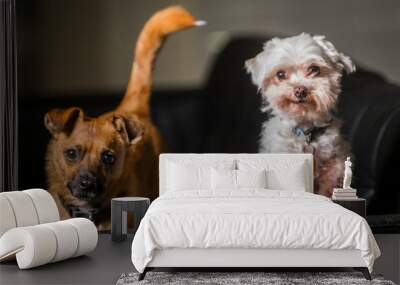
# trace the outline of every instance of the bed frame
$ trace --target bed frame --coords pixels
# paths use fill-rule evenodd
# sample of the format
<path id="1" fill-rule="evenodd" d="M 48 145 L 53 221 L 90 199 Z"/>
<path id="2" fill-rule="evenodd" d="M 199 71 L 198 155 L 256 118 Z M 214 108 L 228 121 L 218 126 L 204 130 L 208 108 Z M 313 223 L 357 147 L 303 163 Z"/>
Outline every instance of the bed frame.
<path id="1" fill-rule="evenodd" d="M 228 268 L 237 271 L 244 271 L 256 268 L 260 269 L 271 268 L 344 268 L 352 268 L 363 273 L 364 277 L 368 280 L 372 279 L 359 250 L 340 250 L 318 249 L 279 249 L 217 248 L 204 249 L 190 248 L 170 248 L 168 249 L 156 250 L 152 260 L 145 269 L 139 276 L 139 280 L 143 280 L 147 272 L 156 268 L 216 268 Z M 166 161 L 177 159 L 208 159 L 212 160 L 217 159 L 257 158 L 280 159 L 285 158 L 305 160 L 310 170 L 310 172 L 308 192 L 313 192 L 313 158 L 311 154 L 161 154 L 159 165 L 160 181 L 159 190 L 161 195 L 166 191 L 165 187 L 166 183 Z"/>
<path id="2" fill-rule="evenodd" d="M 330 250 L 308 249 L 239 249 L 235 248 L 227 249 L 191 249 L 171 248 L 173 249 L 156 250 L 152 260 L 145 269 L 139 276 L 139 280 L 143 279 L 148 271 L 158 268 L 217 268 L 231 268 L 239 271 L 254 270 L 254 268 L 264 269 L 267 268 L 284 268 L 290 270 L 290 268 L 341 268 L 345 267 L 361 271 L 367 280 L 372 279 L 359 250 Z"/>

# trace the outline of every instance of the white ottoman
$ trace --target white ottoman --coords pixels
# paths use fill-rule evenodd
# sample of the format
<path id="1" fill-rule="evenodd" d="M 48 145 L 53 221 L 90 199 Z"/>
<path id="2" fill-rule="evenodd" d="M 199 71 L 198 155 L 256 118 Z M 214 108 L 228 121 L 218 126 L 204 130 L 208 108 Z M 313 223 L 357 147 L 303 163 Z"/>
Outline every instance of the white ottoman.
<path id="1" fill-rule="evenodd" d="M 18 265 L 20 269 L 27 269 L 45 264 L 83 255 L 95 249 L 98 239 L 97 227 L 90 220 L 83 218 L 76 218 L 63 221 L 59 221 L 59 215 L 57 207 L 52 197 L 47 191 L 40 189 L 32 189 L 23 191 L 5 192 L 0 193 L 0 262 L 16 258 Z"/>
<path id="2" fill-rule="evenodd" d="M 46 191 L 42 189 L 32 189 L 23 191 L 0 192 L 0 237 L 7 231 L 15 227 L 19 227 L 30 226 L 44 223 L 60 221 L 59 213 L 55 202 L 50 194 Z"/>
<path id="3" fill-rule="evenodd" d="M 98 239 L 97 229 L 93 223 L 89 220 L 84 218 L 75 218 L 73 219 L 46 224 L 24 227 L 17 227 L 6 232 L 0 239 L 0 259 L 8 260 L 15 255 L 18 265 L 20 269 L 26 269 L 42 265 L 48 263 L 55 262 L 77 256 L 83 255 L 95 249 Z"/>

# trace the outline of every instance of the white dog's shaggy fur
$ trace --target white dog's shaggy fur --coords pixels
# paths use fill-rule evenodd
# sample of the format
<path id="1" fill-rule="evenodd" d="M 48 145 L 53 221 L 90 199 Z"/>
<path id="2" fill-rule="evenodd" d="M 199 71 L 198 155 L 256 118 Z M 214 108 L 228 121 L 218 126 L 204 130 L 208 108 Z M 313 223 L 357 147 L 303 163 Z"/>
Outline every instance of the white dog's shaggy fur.
<path id="1" fill-rule="evenodd" d="M 264 123 L 260 141 L 260 152 L 285 153 L 297 153 L 310 152 L 314 154 L 315 160 L 315 192 L 330 197 L 334 187 L 339 186 L 343 178 L 344 160 L 349 155 L 350 149 L 348 144 L 340 135 L 341 121 L 331 112 L 335 110 L 338 97 L 341 91 L 341 77 L 344 72 L 351 73 L 355 68 L 350 58 L 337 51 L 331 42 L 327 41 L 324 36 L 313 36 L 303 33 L 297 36 L 281 39 L 275 38 L 265 43 L 263 51 L 245 63 L 247 71 L 251 74 L 253 83 L 258 87 L 264 101 L 263 111 L 271 112 L 272 117 Z"/>

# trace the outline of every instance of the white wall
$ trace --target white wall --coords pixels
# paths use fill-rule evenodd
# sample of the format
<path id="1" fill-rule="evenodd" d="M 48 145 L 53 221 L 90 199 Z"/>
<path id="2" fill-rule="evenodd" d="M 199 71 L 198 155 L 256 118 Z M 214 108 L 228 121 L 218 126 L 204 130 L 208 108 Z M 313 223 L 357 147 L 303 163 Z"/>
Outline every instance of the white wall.
<path id="1" fill-rule="evenodd" d="M 324 34 L 344 52 L 356 59 L 360 64 L 380 72 L 392 81 L 400 83 L 400 60 L 398 54 L 400 47 L 400 1 L 392 0 L 342 0 L 332 1 L 310 0 L 253 0 L 249 1 L 241 0 L 184 0 L 178 1 L 156 0 L 120 0 L 116 1 L 98 0 L 73 1 L 69 0 L 39 1 L 35 10 L 33 55 L 37 64 L 35 78 L 39 91 L 48 94 L 60 92 L 123 90 L 130 71 L 133 46 L 143 23 L 154 11 L 173 3 L 181 4 L 191 10 L 195 16 L 208 21 L 208 25 L 204 28 L 182 32 L 170 38 L 160 55 L 155 74 L 155 85 L 160 88 L 171 87 L 200 86 L 207 77 L 207 70 L 215 51 L 229 35 L 238 33 L 294 35 L 304 31 L 316 34 Z"/>

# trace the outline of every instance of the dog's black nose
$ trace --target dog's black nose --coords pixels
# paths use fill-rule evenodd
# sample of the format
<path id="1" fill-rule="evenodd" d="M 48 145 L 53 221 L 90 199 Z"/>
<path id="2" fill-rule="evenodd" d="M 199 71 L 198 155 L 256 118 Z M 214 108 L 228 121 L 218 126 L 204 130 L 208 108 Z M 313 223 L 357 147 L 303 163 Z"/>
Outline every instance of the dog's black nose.
<path id="1" fill-rule="evenodd" d="M 294 88 L 294 94 L 296 98 L 301 99 L 302 99 L 306 98 L 308 93 L 308 89 L 305 87 L 303 86 L 299 86 Z"/>
<path id="2" fill-rule="evenodd" d="M 90 172 L 79 173 L 79 186 L 81 190 L 84 190 L 89 188 L 95 185 L 96 183 L 96 177 Z"/>

